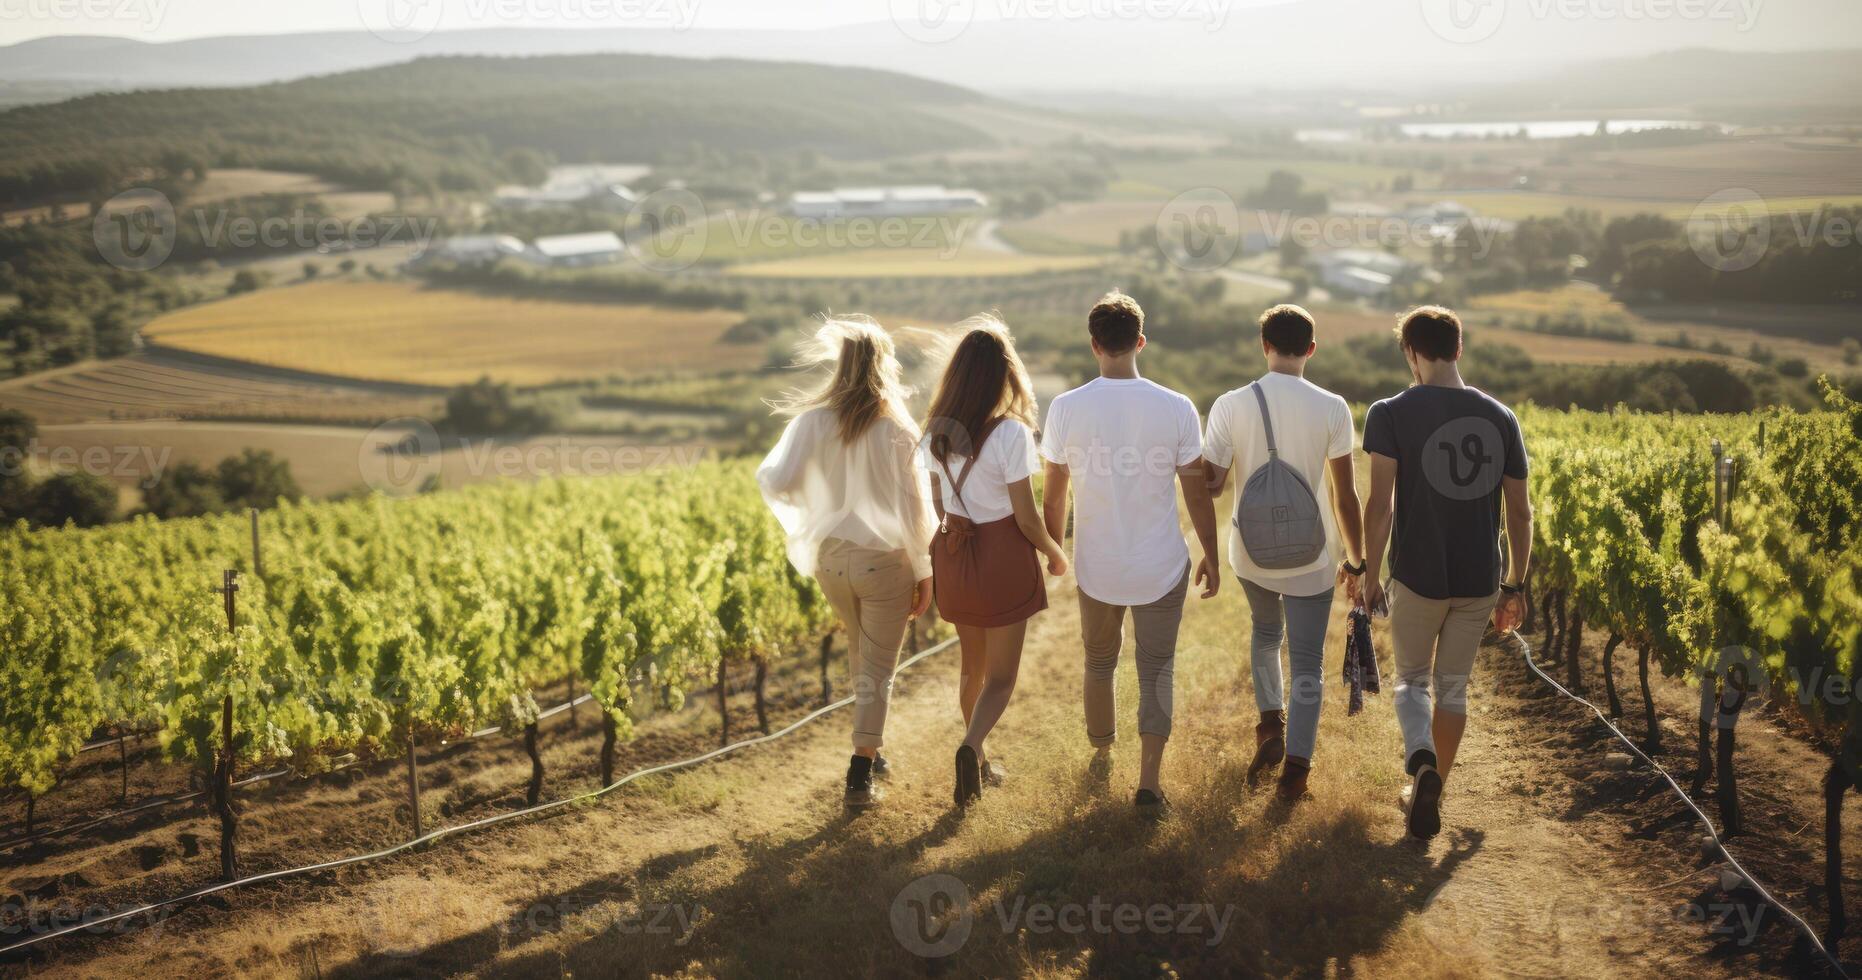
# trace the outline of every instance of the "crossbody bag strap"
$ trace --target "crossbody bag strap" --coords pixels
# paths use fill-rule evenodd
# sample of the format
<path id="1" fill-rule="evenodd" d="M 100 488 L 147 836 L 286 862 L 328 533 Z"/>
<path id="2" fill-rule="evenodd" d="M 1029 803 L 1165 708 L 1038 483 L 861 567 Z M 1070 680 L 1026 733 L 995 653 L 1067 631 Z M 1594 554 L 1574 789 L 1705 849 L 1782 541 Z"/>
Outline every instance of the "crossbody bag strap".
<path id="1" fill-rule="evenodd" d="M 986 423 L 980 436 L 974 444 L 975 454 L 966 458 L 961 470 L 955 477 L 951 476 L 948 459 L 948 454 L 940 464 L 944 470 L 946 477 L 951 479 L 952 493 L 957 502 L 963 505 L 967 519 L 968 505 L 962 500 L 961 492 L 990 436 L 1003 419 L 999 417 Z"/>

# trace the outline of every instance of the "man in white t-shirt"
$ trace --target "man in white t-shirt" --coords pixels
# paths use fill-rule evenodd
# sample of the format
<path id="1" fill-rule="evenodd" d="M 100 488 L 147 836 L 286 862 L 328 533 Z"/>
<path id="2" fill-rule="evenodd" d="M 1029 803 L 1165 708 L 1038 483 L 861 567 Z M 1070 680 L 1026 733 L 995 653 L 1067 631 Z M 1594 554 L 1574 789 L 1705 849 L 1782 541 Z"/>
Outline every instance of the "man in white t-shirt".
<path id="1" fill-rule="evenodd" d="M 1357 578 L 1364 572 L 1363 532 L 1352 457 L 1354 424 L 1345 399 L 1304 380 L 1304 369 L 1316 350 L 1312 315 L 1298 306 L 1282 305 L 1267 310 L 1259 320 L 1261 345 L 1269 370 L 1255 382 L 1222 395 L 1210 409 L 1205 447 L 1211 493 L 1219 496 L 1230 473 L 1236 474 L 1237 502 L 1251 474 L 1269 461 L 1268 429 L 1260 409 L 1264 399 L 1277 456 L 1303 478 L 1319 506 L 1325 542 L 1321 553 L 1303 567 L 1268 569 L 1258 566 L 1245 549 L 1238 521 L 1230 521 L 1229 554 L 1252 611 L 1252 677 L 1260 720 L 1256 727 L 1256 750 L 1247 775 L 1252 786 L 1285 758 L 1276 793 L 1289 804 L 1305 796 L 1322 699 L 1324 643 L 1336 585 L 1343 583 L 1355 603 Z M 1292 666 L 1292 697 L 1289 705 L 1279 658 L 1284 633 Z M 1339 562 L 1340 552 L 1348 552 L 1350 561 Z"/>
<path id="2" fill-rule="evenodd" d="M 1220 583 L 1213 504 L 1207 487 L 1197 412 L 1188 397 L 1139 377 L 1136 359 L 1145 346 L 1142 311 L 1134 300 L 1115 291 L 1102 298 L 1089 315 L 1089 332 L 1101 376 L 1056 398 L 1047 412 L 1041 449 L 1045 462 L 1044 520 L 1056 540 L 1064 540 L 1069 494 L 1074 504 L 1074 567 L 1080 595 L 1082 633 L 1086 653 L 1085 704 L 1089 741 L 1098 749 L 1093 771 L 1109 774 L 1110 748 L 1116 738 L 1115 677 L 1126 611 L 1130 610 L 1136 635 L 1142 763 L 1136 801 L 1139 808 L 1153 813 L 1165 803 L 1160 783 L 1162 757 L 1171 729 L 1174 656 L 1184 602 L 1192 578 L 1190 556 L 1178 521 L 1177 488 L 1179 482 L 1203 553 L 1193 578 L 1205 599 L 1215 595 Z"/>

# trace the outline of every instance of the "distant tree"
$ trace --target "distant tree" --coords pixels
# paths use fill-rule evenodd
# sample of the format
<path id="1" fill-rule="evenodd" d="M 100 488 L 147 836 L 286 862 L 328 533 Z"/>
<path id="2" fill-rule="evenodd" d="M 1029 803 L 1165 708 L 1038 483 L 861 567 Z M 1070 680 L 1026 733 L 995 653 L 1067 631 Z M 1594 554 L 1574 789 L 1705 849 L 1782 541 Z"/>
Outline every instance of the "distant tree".
<path id="1" fill-rule="evenodd" d="M 234 276 L 227 290 L 227 295 L 237 295 L 258 290 L 262 284 L 259 276 L 251 270 L 241 268 Z"/>
<path id="2" fill-rule="evenodd" d="M 320 275 L 320 268 L 315 262 L 305 261 L 302 267 L 302 276 L 303 280 L 308 281 L 315 280 Z"/>
<path id="3" fill-rule="evenodd" d="M 117 489 L 101 477 L 82 472 L 55 475 L 37 485 L 32 492 L 32 521 L 42 526 L 57 527 L 72 524 L 82 527 L 98 526 L 116 520 L 118 513 Z"/>
<path id="4" fill-rule="evenodd" d="M 1302 267 L 1308 254 L 1308 249 L 1295 237 L 1290 234 L 1280 240 L 1279 247 L 1279 258 L 1280 264 L 1283 268 L 1296 269 Z"/>
<path id="5" fill-rule="evenodd" d="M 1408 193 L 1414 190 L 1414 176 L 1406 173 L 1394 178 L 1391 190 L 1396 193 Z"/>
<path id="6" fill-rule="evenodd" d="M 216 474 L 190 461 L 184 461 L 167 469 L 144 493 L 144 507 L 150 513 L 163 519 L 200 516 L 225 511 L 227 507 Z"/>
<path id="7" fill-rule="evenodd" d="M 533 186 L 541 185 L 548 179 L 549 163 L 539 152 L 528 148 L 518 148 L 507 153 L 502 161 L 504 169 L 514 180 L 524 185 Z"/>
<path id="8" fill-rule="evenodd" d="M 352 258 L 345 258 L 340 262 L 338 267 L 340 272 L 345 275 L 352 274 L 358 267 L 356 260 Z"/>
<path id="9" fill-rule="evenodd" d="M 30 504 L 27 494 L 31 484 L 25 465 L 32 445 L 38 434 L 35 420 L 25 413 L 14 409 L 0 409 L 0 523 L 9 524 L 16 519 L 29 517 Z"/>
<path id="10" fill-rule="evenodd" d="M 1841 347 L 1843 363 L 1848 366 L 1854 366 L 1862 361 L 1862 343 L 1852 337 L 1843 339 Z"/>
<path id="11" fill-rule="evenodd" d="M 224 459 L 218 466 L 218 482 L 222 498 L 229 507 L 270 509 L 281 499 L 296 501 L 304 496 L 293 476 L 288 462 L 277 457 L 269 451 L 247 448 L 238 455 Z"/>
<path id="12" fill-rule="evenodd" d="M 547 431 L 555 422 L 550 413 L 538 406 L 520 404 L 511 386 L 483 377 L 477 382 L 456 388 L 447 398 L 445 423 L 447 428 L 455 432 L 471 435 L 526 435 Z"/>

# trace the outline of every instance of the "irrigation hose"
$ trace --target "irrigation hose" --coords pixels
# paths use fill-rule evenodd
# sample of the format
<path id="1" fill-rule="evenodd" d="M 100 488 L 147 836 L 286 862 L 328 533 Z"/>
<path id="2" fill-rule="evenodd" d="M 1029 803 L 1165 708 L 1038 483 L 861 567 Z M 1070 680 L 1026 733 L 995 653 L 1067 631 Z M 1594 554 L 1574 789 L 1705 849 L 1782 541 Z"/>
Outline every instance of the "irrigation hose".
<path id="1" fill-rule="evenodd" d="M 0 842 L 0 852 L 27 844 L 79 832 L 143 812 L 201 798 L 207 794 L 203 791 L 193 791 L 147 801 L 132 807 L 107 813 L 84 821 L 23 835 Z M 290 776 L 293 771 L 288 768 L 252 775 L 233 782 L 234 789 Z M 540 722 L 594 699 L 592 695 L 584 694 L 571 701 L 556 705 L 539 713 L 536 720 Z M 455 745 L 501 732 L 500 726 L 490 726 L 454 739 L 441 741 L 442 746 Z M 349 762 L 318 773 L 322 775 L 346 770 L 359 763 Z"/>
<path id="2" fill-rule="evenodd" d="M 1804 918 L 1782 903 L 1754 876 L 1747 871 L 1727 848 L 1717 827 L 1704 811 L 1681 787 L 1667 769 L 1648 755 L 1593 703 L 1568 689 L 1540 668 L 1533 657 L 1531 644 L 1517 631 L 1512 636 L 1520 643 L 1526 664 L 1540 679 L 1565 696 L 1589 709 L 1615 736 L 1665 780 L 1674 793 L 1701 821 L 1714 845 L 1729 866 L 1768 904 L 1785 916 L 1814 948 L 1826 958 L 1838 976 L 1848 980 L 1848 975 L 1836 954 L 1829 949 L 1815 930 Z"/>
<path id="3" fill-rule="evenodd" d="M 605 796 L 640 778 L 693 767 L 788 735 L 830 713 L 854 703 L 855 697 L 848 696 L 819 708 L 778 731 L 725 745 L 697 756 L 641 769 L 623 776 L 610 785 L 592 791 L 438 830 L 375 852 L 245 877 L 202 887 L 168 899 L 56 929 L 0 948 L 1 957 L 77 932 L 93 932 L 105 926 L 243 886 L 336 869 L 390 857 L 448 837 L 555 810 Z M 894 672 L 904 672 L 921 661 L 954 645 L 958 641 L 954 636 L 936 644 L 905 660 Z"/>

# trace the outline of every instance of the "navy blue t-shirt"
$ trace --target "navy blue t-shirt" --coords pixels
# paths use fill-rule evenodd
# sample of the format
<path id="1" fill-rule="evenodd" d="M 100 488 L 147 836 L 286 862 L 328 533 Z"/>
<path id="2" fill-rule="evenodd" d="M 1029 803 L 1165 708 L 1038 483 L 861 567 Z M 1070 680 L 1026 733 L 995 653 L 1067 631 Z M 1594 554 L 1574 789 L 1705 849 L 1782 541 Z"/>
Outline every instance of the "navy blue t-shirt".
<path id="1" fill-rule="evenodd" d="M 1363 449 L 1398 461 L 1390 565 L 1392 577 L 1417 594 L 1432 599 L 1487 597 L 1499 586 L 1502 477 L 1526 479 L 1528 462 L 1518 421 L 1508 408 L 1478 389 L 1419 385 L 1373 405 L 1366 416 Z"/>

